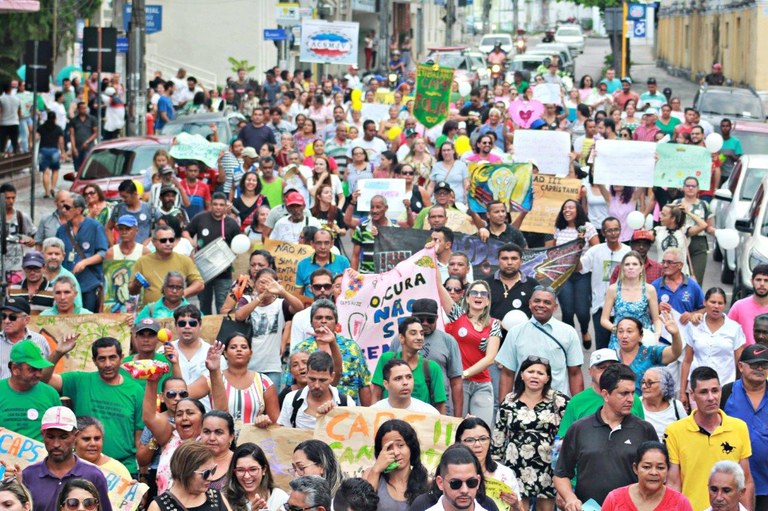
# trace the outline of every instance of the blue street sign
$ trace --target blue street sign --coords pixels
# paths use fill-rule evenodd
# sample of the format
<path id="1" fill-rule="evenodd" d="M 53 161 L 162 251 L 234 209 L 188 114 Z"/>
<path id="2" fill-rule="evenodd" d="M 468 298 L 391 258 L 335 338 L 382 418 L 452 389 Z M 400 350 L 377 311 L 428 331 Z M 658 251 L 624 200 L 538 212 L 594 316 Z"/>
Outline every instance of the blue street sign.
<path id="1" fill-rule="evenodd" d="M 627 16 L 627 20 L 644 20 L 646 16 L 646 5 L 641 3 L 629 3 L 628 6 Z"/>
<path id="2" fill-rule="evenodd" d="M 288 37 L 286 31 L 283 29 L 264 29 L 264 40 L 269 41 L 279 41 L 286 40 Z"/>
<path id="3" fill-rule="evenodd" d="M 117 53 L 124 53 L 122 54 L 128 53 L 129 44 L 129 40 L 128 37 L 117 37 L 117 44 L 116 49 Z"/>
<path id="4" fill-rule="evenodd" d="M 634 22 L 633 32 L 632 36 L 635 38 L 646 38 L 646 20 L 639 20 Z"/>
<path id="5" fill-rule="evenodd" d="M 151 34 L 159 32 L 162 30 L 162 5 L 145 5 L 146 23 L 146 33 Z M 124 31 L 128 32 L 132 14 L 132 5 L 125 4 L 124 7 L 123 20 L 124 18 Z"/>

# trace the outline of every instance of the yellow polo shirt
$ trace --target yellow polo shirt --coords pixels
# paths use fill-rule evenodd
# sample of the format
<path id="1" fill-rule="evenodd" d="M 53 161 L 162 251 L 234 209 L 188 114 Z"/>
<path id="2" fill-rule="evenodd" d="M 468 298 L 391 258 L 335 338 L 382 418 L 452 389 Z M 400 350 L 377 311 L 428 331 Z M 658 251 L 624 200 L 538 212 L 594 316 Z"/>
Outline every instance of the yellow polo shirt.
<path id="1" fill-rule="evenodd" d="M 707 482 L 713 465 L 718 461 L 729 460 L 737 462 L 752 455 L 750 439 L 746 423 L 742 420 L 726 415 L 721 409 L 719 412 L 722 418 L 721 425 L 710 435 L 702 431 L 695 420 L 696 410 L 690 416 L 672 423 L 666 428 L 664 440 L 668 450 L 671 463 L 680 465 L 682 488 L 682 493 L 689 499 L 694 510 L 699 511 L 706 509 L 709 505 Z"/>

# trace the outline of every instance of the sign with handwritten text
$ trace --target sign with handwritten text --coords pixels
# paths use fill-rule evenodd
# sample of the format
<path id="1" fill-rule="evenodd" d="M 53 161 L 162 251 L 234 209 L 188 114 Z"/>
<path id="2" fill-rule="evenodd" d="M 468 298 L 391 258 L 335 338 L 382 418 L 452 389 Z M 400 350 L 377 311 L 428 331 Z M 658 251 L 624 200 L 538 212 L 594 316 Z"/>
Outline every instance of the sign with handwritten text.
<path id="1" fill-rule="evenodd" d="M 665 187 L 682 188 L 684 180 L 689 177 L 694 177 L 698 180 L 700 189 L 705 190 L 710 189 L 712 157 L 707 148 L 691 145 L 666 143 L 657 145 L 658 160 L 656 164 L 656 171 L 654 177 L 654 186 Z"/>
<path id="2" fill-rule="evenodd" d="M 280 284 L 290 293 L 295 294 L 302 294 L 296 285 L 296 271 L 299 261 L 314 254 L 314 249 L 310 246 L 293 243 L 268 239 L 264 243 L 264 248 L 272 254 L 275 259 L 275 264 Z"/>
<path id="3" fill-rule="evenodd" d="M 293 451 L 302 442 L 313 438 L 313 431 L 275 426 L 268 428 L 259 428 L 251 424 L 245 424 L 241 429 L 238 438 L 238 445 L 248 442 L 254 443 L 262 449 L 269 462 L 271 472 L 277 486 L 286 491 L 290 491 L 289 483 L 296 477 L 291 473 Z"/>
<path id="4" fill-rule="evenodd" d="M 579 179 L 539 174 L 533 176 L 533 204 L 532 208 L 525 217 L 521 226 L 521 231 L 554 234 L 555 221 L 564 201 L 568 199 L 578 199 L 581 183 Z"/>
<path id="5" fill-rule="evenodd" d="M 387 202 L 387 218 L 397 218 L 404 210 L 403 200 L 406 198 L 405 183 L 405 179 L 362 179 L 358 181 L 358 188 L 361 194 L 358 198 L 358 211 L 370 211 L 370 203 L 372 198 L 377 195 L 383 196 Z"/>

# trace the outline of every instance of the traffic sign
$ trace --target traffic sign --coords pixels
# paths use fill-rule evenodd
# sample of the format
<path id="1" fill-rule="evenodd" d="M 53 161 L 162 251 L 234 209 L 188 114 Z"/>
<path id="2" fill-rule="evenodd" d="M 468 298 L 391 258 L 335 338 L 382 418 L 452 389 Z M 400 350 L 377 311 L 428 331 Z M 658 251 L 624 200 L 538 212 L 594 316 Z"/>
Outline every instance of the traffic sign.
<path id="1" fill-rule="evenodd" d="M 296 3 L 283 3 L 279 4 L 276 4 L 276 20 L 279 25 L 290 26 L 300 24 L 301 17 L 300 12 L 300 4 Z"/>
<path id="2" fill-rule="evenodd" d="M 121 53 L 125 54 L 128 53 L 129 45 L 129 39 L 126 37 L 117 37 L 117 45 L 116 47 L 117 53 Z"/>
<path id="3" fill-rule="evenodd" d="M 269 41 L 280 41 L 288 39 L 285 29 L 264 29 L 264 40 Z"/>
<path id="4" fill-rule="evenodd" d="M 151 34 L 159 32 L 162 30 L 162 11 L 163 7 L 160 5 L 145 5 L 146 23 L 146 33 Z M 123 27 L 125 32 L 128 32 L 130 23 L 132 16 L 132 5 L 126 4 L 124 6 Z"/>
<path id="5" fill-rule="evenodd" d="M 644 20 L 646 16 L 646 5 L 641 3 L 628 3 L 627 18 L 629 20 Z"/>
<path id="6" fill-rule="evenodd" d="M 116 49 L 117 29 L 112 27 L 87 27 L 84 29 L 83 46 L 83 59 L 82 66 L 83 70 L 90 72 L 99 72 L 114 73 L 116 69 L 115 59 Z"/>
<path id="7" fill-rule="evenodd" d="M 646 20 L 638 20 L 634 22 L 634 26 L 631 33 L 633 38 L 646 38 Z"/>

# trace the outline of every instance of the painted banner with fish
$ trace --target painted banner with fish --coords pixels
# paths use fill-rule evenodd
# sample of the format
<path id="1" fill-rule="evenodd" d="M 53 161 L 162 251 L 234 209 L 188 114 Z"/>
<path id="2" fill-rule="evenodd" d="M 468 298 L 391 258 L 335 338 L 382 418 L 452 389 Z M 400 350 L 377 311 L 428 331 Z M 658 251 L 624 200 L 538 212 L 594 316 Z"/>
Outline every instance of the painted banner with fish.
<path id="1" fill-rule="evenodd" d="M 471 166 L 469 176 L 470 184 L 468 198 L 468 207 L 478 213 L 486 212 L 488 202 L 496 200 L 506 205 L 509 211 L 513 212 L 530 211 L 533 203 L 533 165 L 529 162 L 524 163 L 500 164 L 477 164 Z"/>

